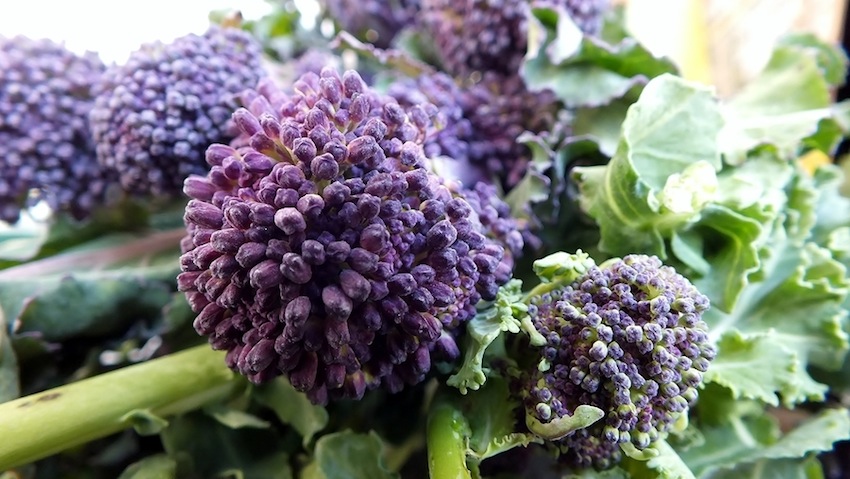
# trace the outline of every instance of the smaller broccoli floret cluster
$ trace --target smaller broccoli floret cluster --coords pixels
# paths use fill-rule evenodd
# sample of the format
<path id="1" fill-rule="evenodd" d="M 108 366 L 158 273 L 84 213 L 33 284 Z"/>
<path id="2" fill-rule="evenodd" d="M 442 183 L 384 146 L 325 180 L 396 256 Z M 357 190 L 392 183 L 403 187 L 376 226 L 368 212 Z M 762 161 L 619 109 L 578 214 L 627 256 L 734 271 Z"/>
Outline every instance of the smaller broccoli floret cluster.
<path id="1" fill-rule="evenodd" d="M 579 405 L 595 406 L 607 414 L 590 427 L 575 431 L 556 441 L 568 463 L 575 466 L 605 468 L 617 463 L 621 457 L 620 444 L 629 443 L 641 451 L 665 434 L 696 399 L 698 387 L 715 354 L 700 316 L 709 308 L 709 301 L 685 278 L 653 256 L 630 255 L 593 268 L 570 285 L 533 298 L 528 310 L 535 328 L 546 340 L 542 353 L 541 367 L 526 378 L 523 392 L 527 415 L 543 424 L 572 414 Z"/>
<path id="2" fill-rule="evenodd" d="M 318 75 L 309 72 L 293 84 L 291 93 L 280 92 L 267 81 L 243 96 L 246 105 L 233 114 L 242 134 L 230 145 L 212 145 L 205 155 L 212 169 L 206 175 L 187 178 L 184 191 L 191 197 L 184 214 L 189 235 L 183 240 L 179 286 L 198 315 L 193 325 L 216 349 L 227 350 L 228 365 L 258 383 L 283 374 L 316 404 L 339 398 L 361 398 L 366 390 L 382 386 L 393 392 L 422 381 L 431 367 L 432 357 L 453 360 L 459 355 L 456 337 L 462 325 L 473 317 L 478 300 L 494 298 L 500 286 L 510 279 L 514 258 L 522 249 L 522 239 L 494 190 L 485 186 L 468 191 L 431 173 L 421 147 L 431 120 L 423 107 L 404 108 L 369 88 L 355 71 L 339 74 L 327 68 Z"/>
<path id="3" fill-rule="evenodd" d="M 425 150 L 429 157 L 443 156 L 453 159 L 453 164 L 445 165 L 446 172 L 468 184 L 495 177 L 507 188 L 514 186 L 526 172 L 531 153 L 526 147 L 516 140 L 525 131 L 536 133 L 552 130 L 560 106 L 553 92 L 549 90 L 534 93 L 528 90 L 519 76 L 503 76 L 487 72 L 477 84 L 462 88 L 449 76 L 442 72 L 398 81 L 390 86 L 389 93 L 403 105 L 429 103 L 435 106 L 438 112 L 435 128 L 426 141 Z M 559 125 L 563 129 L 569 125 Z"/>
<path id="4" fill-rule="evenodd" d="M 102 202 L 109 183 L 108 175 L 100 168 L 96 160 L 87 118 L 93 102 L 92 90 L 106 68 L 96 54 L 90 53 L 80 56 L 49 40 L 36 40 L 18 36 L 11 38 L 0 38 L 0 143 L 4 148 L 0 160 L 0 219 L 11 223 L 18 219 L 21 208 L 25 206 L 30 192 L 34 191 L 55 210 L 64 210 L 81 220 L 95 207 Z"/>
<path id="5" fill-rule="evenodd" d="M 331 18 L 344 30 L 354 35 L 361 40 L 371 43 L 378 47 L 383 48 L 390 46 L 393 40 L 402 29 L 413 24 L 419 8 L 420 0 L 321 0 L 320 3 L 325 9 Z"/>
<path id="6" fill-rule="evenodd" d="M 156 196 L 179 195 L 184 179 L 191 174 L 203 174 L 208 168 L 204 161 L 204 151 L 212 143 L 229 141 L 235 133 L 229 118 L 237 104 L 236 96 L 247 88 L 253 88 L 264 74 L 260 61 L 261 47 L 250 35 L 237 29 L 213 26 L 203 35 L 187 35 L 167 44 L 160 42 L 146 44 L 132 54 L 126 63 L 109 69 L 98 92 L 90 119 L 100 164 L 118 175 L 123 189 L 134 194 Z"/>
<path id="7" fill-rule="evenodd" d="M 446 71 L 456 76 L 467 76 L 474 72 L 493 72 L 505 75 L 516 75 L 527 51 L 528 19 L 530 1 L 526 0 L 422 0 L 421 27 L 434 42 L 436 52 Z M 607 6 L 607 0 L 545 0 L 540 5 L 566 8 L 567 12 L 583 32 L 590 35 L 596 35 L 601 27 L 602 16 Z"/>

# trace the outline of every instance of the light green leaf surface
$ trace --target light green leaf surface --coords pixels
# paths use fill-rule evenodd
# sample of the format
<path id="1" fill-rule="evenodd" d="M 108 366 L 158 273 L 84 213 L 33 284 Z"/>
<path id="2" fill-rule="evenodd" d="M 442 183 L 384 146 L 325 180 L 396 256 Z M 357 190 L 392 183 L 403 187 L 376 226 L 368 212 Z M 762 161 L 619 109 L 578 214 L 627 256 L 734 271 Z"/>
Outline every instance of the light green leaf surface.
<path id="1" fill-rule="evenodd" d="M 399 475 L 388 470 L 384 463 L 382 456 L 384 445 L 380 437 L 374 431 L 367 434 L 360 434 L 349 431 L 330 433 L 322 437 L 316 443 L 313 462 L 303 472 L 304 479 L 397 479 Z"/>
<path id="2" fill-rule="evenodd" d="M 600 250 L 619 256 L 632 253 L 655 254 L 662 258 L 668 257 L 664 240 L 698 220 L 702 207 L 709 202 L 714 194 L 714 171 L 721 167 L 716 142 L 722 123 L 716 100 L 710 90 L 669 75 L 662 75 L 649 83 L 636 103 L 631 106 L 624 122 L 617 152 L 607 165 L 575 168 L 571 176 L 579 185 L 581 207 L 596 220 L 601 230 Z"/>
<path id="3" fill-rule="evenodd" d="M 302 441 L 305 446 L 309 445 L 315 434 L 327 426 L 329 418 L 328 414 L 324 407 L 312 404 L 305 394 L 296 390 L 282 377 L 256 387 L 252 395 L 259 403 L 273 410 L 281 421 L 292 426 L 302 437 Z"/>

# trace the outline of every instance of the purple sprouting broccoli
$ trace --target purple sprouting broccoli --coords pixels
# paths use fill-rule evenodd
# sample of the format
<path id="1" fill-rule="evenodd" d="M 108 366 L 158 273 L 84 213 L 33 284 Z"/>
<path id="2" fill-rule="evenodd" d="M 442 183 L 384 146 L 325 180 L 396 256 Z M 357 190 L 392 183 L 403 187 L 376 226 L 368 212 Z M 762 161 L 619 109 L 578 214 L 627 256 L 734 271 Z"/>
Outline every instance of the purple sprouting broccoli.
<path id="1" fill-rule="evenodd" d="M 493 72 L 505 75 L 516 75 L 527 49 L 527 19 L 531 2 L 526 0 L 422 0 L 421 28 L 433 39 L 437 54 L 446 71 L 456 76 L 467 76 L 473 72 Z M 581 31 L 589 35 L 596 35 L 601 27 L 603 14 L 607 7 L 608 0 L 544 0 L 540 5 L 564 7 Z"/>
<path id="2" fill-rule="evenodd" d="M 543 338 L 541 365 L 521 380 L 528 426 L 532 430 L 546 430 L 548 424 L 573 415 L 578 406 L 587 405 L 598 408 L 606 414 L 589 427 L 561 434 L 543 434 L 544 438 L 553 441 L 563 452 L 562 458 L 573 466 L 607 468 L 620 460 L 622 446 L 644 450 L 671 429 L 697 397 L 697 389 L 716 351 L 710 343 L 702 315 L 709 307 L 709 301 L 685 278 L 653 256 L 629 255 L 590 268 L 570 284 L 531 297 L 528 313 L 536 330 Z"/>
<path id="3" fill-rule="evenodd" d="M 92 88 L 101 78 L 105 67 L 96 54 L 78 55 L 49 40 L 37 40 L 18 36 L 11 38 L 0 38 L 0 144 L 4 145 L 4 153 L 0 157 L 0 221 L 15 222 L 33 190 L 54 209 L 67 211 L 79 219 L 86 217 L 96 205 L 102 203 L 109 183 L 108 175 L 97 164 L 87 118 L 93 102 Z"/>
<path id="4" fill-rule="evenodd" d="M 437 108 L 435 128 L 426 141 L 425 152 L 430 157 L 444 156 L 452 159 L 445 167 L 447 173 L 468 184 L 494 177 L 508 190 L 519 181 L 527 169 L 532 153 L 516 140 L 524 132 L 538 133 L 553 130 L 560 106 L 553 92 L 547 90 L 532 92 L 527 89 L 519 76 L 503 76 L 488 72 L 477 84 L 462 88 L 446 73 L 436 73 L 412 79 L 402 79 L 392 84 L 388 92 L 403 105 L 430 103 Z"/>
<path id="5" fill-rule="evenodd" d="M 400 31 L 404 28 L 412 25 L 420 7 L 420 0 L 321 0 L 320 3 L 329 15 L 339 26 L 343 30 L 347 31 L 361 40 L 369 42 L 380 48 L 385 48 L 389 46 Z"/>
<path id="6" fill-rule="evenodd" d="M 237 95 L 247 88 L 253 88 L 264 74 L 261 64 L 261 47 L 250 35 L 238 29 L 213 26 L 203 35 L 190 34 L 167 44 L 159 42 L 146 44 L 132 54 L 126 63 L 110 68 L 98 93 L 90 117 L 99 160 L 103 166 L 119 175 L 121 185 L 128 192 L 141 195 L 168 196 L 179 194 L 184 179 L 191 174 L 203 174 L 208 168 L 204 160 L 204 151 L 213 142 L 228 142 L 236 133 L 229 116 L 237 105 Z"/>
<path id="7" fill-rule="evenodd" d="M 421 147 L 431 120 L 426 109 L 416 106 L 407 109 L 370 89 L 356 72 L 325 69 L 318 75 L 309 72 L 293 84 L 291 93 L 283 93 L 264 80 L 253 93 L 244 95 L 245 106 L 232 115 L 242 134 L 231 146 L 216 144 L 207 149 L 208 175 L 187 178 L 184 190 L 191 198 L 184 215 L 189 234 L 182 243 L 182 271 L 177 280 L 197 315 L 194 326 L 216 349 L 227 350 L 228 365 L 257 383 L 282 375 L 317 404 L 338 398 L 361 398 L 366 390 L 381 386 L 393 392 L 423 380 L 434 359 L 457 359 L 459 352 L 454 336 L 474 314 L 477 301 L 492 298 L 511 274 L 512 260 L 523 244 L 490 190 L 463 190 L 458 183 L 444 180 L 429 171 Z"/>

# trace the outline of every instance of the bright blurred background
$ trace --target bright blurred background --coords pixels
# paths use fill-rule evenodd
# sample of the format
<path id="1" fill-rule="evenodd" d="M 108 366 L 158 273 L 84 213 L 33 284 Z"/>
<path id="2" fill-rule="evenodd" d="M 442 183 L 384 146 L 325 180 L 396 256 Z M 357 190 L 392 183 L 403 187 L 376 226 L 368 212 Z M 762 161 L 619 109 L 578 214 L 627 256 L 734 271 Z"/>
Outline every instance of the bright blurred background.
<path id="1" fill-rule="evenodd" d="M 627 23 L 631 31 L 655 53 L 673 58 L 681 67 L 685 77 L 716 85 L 721 95 L 730 95 L 762 68 L 777 38 L 788 32 L 811 32 L 828 41 L 840 42 L 847 0 L 611 0 L 626 7 Z M 24 34 L 33 37 L 44 37 L 65 42 L 70 49 L 77 51 L 96 50 L 106 62 L 121 62 L 142 43 L 157 39 L 167 41 L 190 32 L 202 33 L 208 24 L 208 13 L 212 10 L 239 8 L 246 19 L 257 19 L 272 8 L 268 0 L 152 0 L 145 2 L 125 2 L 82 0 L 29 0 L 25 2 L 5 2 L 0 13 L 0 35 Z M 309 22 L 318 8 L 312 0 L 296 0 Z"/>

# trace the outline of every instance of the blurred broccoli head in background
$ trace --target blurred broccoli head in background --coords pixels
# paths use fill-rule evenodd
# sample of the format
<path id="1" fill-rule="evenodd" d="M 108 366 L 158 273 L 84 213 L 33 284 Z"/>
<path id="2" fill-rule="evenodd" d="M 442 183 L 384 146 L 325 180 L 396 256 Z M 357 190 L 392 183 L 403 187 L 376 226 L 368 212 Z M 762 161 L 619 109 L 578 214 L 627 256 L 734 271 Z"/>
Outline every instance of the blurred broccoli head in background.
<path id="1" fill-rule="evenodd" d="M 0 220 L 15 223 L 22 208 L 26 206 L 30 192 L 34 191 L 54 209 L 67 211 L 80 220 L 102 201 L 109 182 L 107 176 L 98 166 L 86 118 L 93 105 L 93 89 L 106 68 L 95 53 L 78 55 L 51 40 L 35 40 L 17 35 L 12 38 L 0 38 L 0 144 L 4 144 L 4 153 L 0 157 Z"/>
<path id="2" fill-rule="evenodd" d="M 203 35 L 187 35 L 169 43 L 156 42 L 144 45 L 132 54 L 126 63 L 109 68 L 98 92 L 90 119 L 99 161 L 103 166 L 117 175 L 123 188 L 133 194 L 173 196 L 179 194 L 184 179 L 191 174 L 203 174 L 208 168 L 204 161 L 204 152 L 211 143 L 229 141 L 236 133 L 229 116 L 237 104 L 237 94 L 248 88 L 253 88 L 265 74 L 261 65 L 261 47 L 253 37 L 238 29 L 213 26 Z"/>

